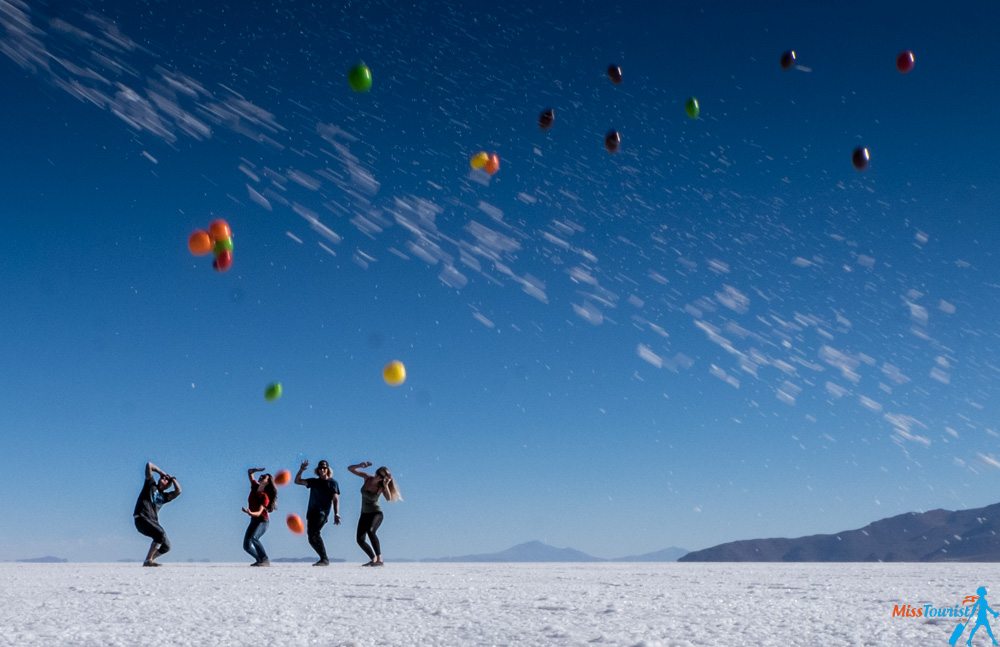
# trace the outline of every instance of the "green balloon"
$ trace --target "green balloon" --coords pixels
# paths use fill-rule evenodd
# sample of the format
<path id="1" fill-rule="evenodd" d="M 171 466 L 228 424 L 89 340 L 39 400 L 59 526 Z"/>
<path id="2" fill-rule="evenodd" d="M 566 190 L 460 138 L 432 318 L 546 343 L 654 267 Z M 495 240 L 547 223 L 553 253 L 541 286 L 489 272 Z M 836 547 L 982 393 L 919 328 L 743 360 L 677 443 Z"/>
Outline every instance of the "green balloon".
<path id="1" fill-rule="evenodd" d="M 232 238 L 227 238 L 225 239 L 217 240 L 212 251 L 216 254 L 226 251 L 232 252 L 234 248 L 233 245 Z"/>
<path id="2" fill-rule="evenodd" d="M 276 382 L 269 385 L 268 386 L 265 391 L 265 399 L 269 401 L 274 401 L 280 398 L 282 394 L 282 386 L 280 382 Z"/>
<path id="3" fill-rule="evenodd" d="M 356 92 L 366 92 L 370 90 L 372 85 L 372 74 L 370 68 L 362 62 L 350 69 L 348 76 L 349 86 Z"/>
<path id="4" fill-rule="evenodd" d="M 700 112 L 700 106 L 698 100 L 694 97 L 690 97 L 687 101 L 685 106 L 685 110 L 689 118 L 694 119 L 698 119 Z"/>

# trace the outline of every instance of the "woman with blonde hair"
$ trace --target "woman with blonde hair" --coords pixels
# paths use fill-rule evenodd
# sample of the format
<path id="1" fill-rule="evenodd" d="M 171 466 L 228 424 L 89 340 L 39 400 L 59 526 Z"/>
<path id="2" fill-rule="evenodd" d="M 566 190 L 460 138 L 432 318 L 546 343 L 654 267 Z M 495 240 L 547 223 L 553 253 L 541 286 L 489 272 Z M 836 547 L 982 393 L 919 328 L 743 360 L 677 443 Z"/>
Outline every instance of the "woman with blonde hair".
<path id="1" fill-rule="evenodd" d="M 361 489 L 362 501 L 361 513 L 358 522 L 356 539 L 358 544 L 371 560 L 363 566 L 383 566 L 380 543 L 376 533 L 383 520 L 383 514 L 379 505 L 380 494 L 389 502 L 401 501 L 402 497 L 389 469 L 384 466 L 379 467 L 373 476 L 361 470 L 372 466 L 371 462 L 367 461 L 348 467 L 350 472 L 365 479 Z M 371 546 L 366 542 L 366 538 L 371 542 Z"/>

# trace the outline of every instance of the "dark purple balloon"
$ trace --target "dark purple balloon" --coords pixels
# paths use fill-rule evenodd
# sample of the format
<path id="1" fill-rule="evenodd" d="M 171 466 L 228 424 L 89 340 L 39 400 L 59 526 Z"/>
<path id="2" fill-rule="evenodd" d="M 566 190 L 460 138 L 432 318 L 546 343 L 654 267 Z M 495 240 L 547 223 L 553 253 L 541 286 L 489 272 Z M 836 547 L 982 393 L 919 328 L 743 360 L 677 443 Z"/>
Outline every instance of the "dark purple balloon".
<path id="1" fill-rule="evenodd" d="M 538 122 L 541 129 L 546 130 L 550 129 L 554 124 L 555 114 L 553 109 L 549 108 L 540 113 Z"/>
<path id="2" fill-rule="evenodd" d="M 622 81 L 622 70 L 620 66 L 614 65 L 610 65 L 607 70 L 607 73 L 611 81 L 615 84 L 620 84 Z"/>
<path id="3" fill-rule="evenodd" d="M 609 152 L 614 153 L 618 151 L 620 147 L 621 139 L 620 134 L 615 130 L 610 130 L 605 137 L 605 147 Z"/>
<path id="4" fill-rule="evenodd" d="M 863 171 L 868 168 L 870 161 L 870 155 L 869 150 L 865 147 L 859 147 L 855 148 L 852 155 L 852 163 L 856 170 Z"/>
<path id="5" fill-rule="evenodd" d="M 794 50 L 788 50 L 781 55 L 780 62 L 782 69 L 787 70 L 791 68 L 795 65 L 796 61 L 796 54 Z"/>

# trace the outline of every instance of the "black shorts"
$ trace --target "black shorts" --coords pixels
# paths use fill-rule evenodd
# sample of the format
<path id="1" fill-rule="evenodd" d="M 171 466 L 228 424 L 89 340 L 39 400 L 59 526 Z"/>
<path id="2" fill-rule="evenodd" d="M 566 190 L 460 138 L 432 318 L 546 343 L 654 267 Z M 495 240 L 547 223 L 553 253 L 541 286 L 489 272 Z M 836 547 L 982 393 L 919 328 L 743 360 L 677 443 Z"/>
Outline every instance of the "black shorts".
<path id="1" fill-rule="evenodd" d="M 135 527 L 141 534 L 150 538 L 154 541 L 160 544 L 159 552 L 162 554 L 168 552 L 170 548 L 168 539 L 164 530 L 156 520 L 152 520 L 142 515 L 136 515 L 134 518 Z"/>

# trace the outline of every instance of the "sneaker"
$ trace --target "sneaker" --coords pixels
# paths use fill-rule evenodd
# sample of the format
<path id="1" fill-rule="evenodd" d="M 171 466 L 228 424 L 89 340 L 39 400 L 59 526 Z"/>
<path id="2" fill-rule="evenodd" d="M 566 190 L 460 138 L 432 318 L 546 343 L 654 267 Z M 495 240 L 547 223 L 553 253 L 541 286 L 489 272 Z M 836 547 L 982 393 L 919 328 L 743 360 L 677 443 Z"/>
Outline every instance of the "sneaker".
<path id="1" fill-rule="evenodd" d="M 384 562 L 380 561 L 379 561 L 372 563 L 372 566 L 377 567 L 379 567 L 384 566 Z"/>
<path id="2" fill-rule="evenodd" d="M 148 560 L 143 562 L 142 566 L 145 567 L 159 567 L 162 565 L 161 564 L 151 561 Z"/>
<path id="3" fill-rule="evenodd" d="M 252 567 L 270 567 L 270 563 L 267 559 L 262 561 L 256 562 L 251 564 Z"/>
<path id="4" fill-rule="evenodd" d="M 313 566 L 328 566 L 330 563 L 328 559 L 320 559 L 320 560 L 314 563 Z"/>
<path id="5" fill-rule="evenodd" d="M 371 567 L 376 565 L 376 562 L 372 561 L 367 562 L 369 563 L 362 564 L 362 567 Z"/>

